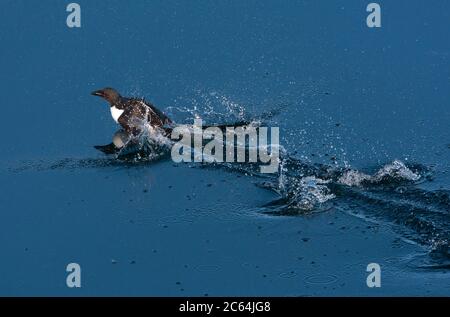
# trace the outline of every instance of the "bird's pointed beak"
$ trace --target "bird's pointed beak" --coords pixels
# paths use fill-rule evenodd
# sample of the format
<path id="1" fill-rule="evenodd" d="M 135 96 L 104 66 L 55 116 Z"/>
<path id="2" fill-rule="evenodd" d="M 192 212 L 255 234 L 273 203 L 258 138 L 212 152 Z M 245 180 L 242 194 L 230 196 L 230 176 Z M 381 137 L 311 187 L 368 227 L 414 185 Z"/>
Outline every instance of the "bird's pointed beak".
<path id="1" fill-rule="evenodd" d="M 102 90 L 96 90 L 98 91 L 94 91 L 90 94 L 94 96 L 104 97 L 104 94 Z"/>

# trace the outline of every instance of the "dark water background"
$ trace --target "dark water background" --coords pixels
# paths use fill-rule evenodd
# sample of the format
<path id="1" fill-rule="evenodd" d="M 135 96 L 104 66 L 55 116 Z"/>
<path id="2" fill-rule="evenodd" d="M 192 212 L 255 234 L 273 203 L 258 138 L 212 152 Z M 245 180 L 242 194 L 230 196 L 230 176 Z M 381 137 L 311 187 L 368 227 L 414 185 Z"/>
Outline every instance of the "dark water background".
<path id="1" fill-rule="evenodd" d="M 82 28 L 68 29 L 64 1 L 2 1 L 0 13 L 0 75 L 2 91 L 2 154 L 0 174 L 0 238 L 1 260 L 0 295 L 404 295 L 449 295 L 448 259 L 450 164 L 450 84 L 448 28 L 450 13 L 449 1 L 378 1 L 382 7 L 382 29 L 369 29 L 366 25 L 366 1 L 151 1 L 78 1 L 82 9 Z M 281 142 L 294 162 L 288 168 L 287 196 L 295 192 L 303 170 L 318 178 L 335 179 L 348 167 L 372 175 L 397 160 L 421 177 L 418 181 L 399 179 L 395 173 L 363 188 L 328 184 L 328 188 L 338 197 L 309 212 L 285 216 L 288 200 L 274 206 L 263 207 L 281 196 L 261 187 L 261 177 L 221 168 L 201 168 L 164 161 L 150 164 L 124 165 L 104 157 L 91 146 L 108 143 L 116 128 L 106 105 L 88 94 L 93 90 L 111 85 L 127 96 L 145 96 L 179 122 L 189 122 L 196 113 L 212 124 L 245 116 L 251 118 L 278 108 L 281 113 L 266 123 L 280 127 Z M 79 291 L 65 287 L 65 266 L 71 262 L 81 263 L 84 285 Z M 379 262 L 383 269 L 383 286 L 377 290 L 366 288 L 366 264 Z M 333 167 L 325 177 L 315 163 Z"/>

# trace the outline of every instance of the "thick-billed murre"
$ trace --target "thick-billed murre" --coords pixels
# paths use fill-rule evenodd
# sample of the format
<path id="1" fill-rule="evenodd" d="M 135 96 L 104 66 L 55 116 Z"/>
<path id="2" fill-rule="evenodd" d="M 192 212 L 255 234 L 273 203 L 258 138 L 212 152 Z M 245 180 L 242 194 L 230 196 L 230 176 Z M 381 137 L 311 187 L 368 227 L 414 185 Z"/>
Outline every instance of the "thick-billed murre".
<path id="1" fill-rule="evenodd" d="M 92 95 L 101 97 L 109 103 L 112 118 L 123 128 L 115 133 L 112 143 L 105 145 L 93 146 L 97 149 L 106 154 L 117 154 L 124 151 L 121 149 L 128 148 L 137 153 L 145 152 L 147 149 L 143 148 L 140 139 L 141 134 L 145 132 L 144 127 L 150 128 L 147 132 L 153 133 L 155 130 L 168 138 L 176 125 L 171 119 L 153 105 L 142 98 L 130 98 L 122 97 L 114 88 L 105 88 L 91 93 Z M 228 125 L 224 124 L 218 125 L 203 125 L 202 130 L 211 127 L 215 127 L 224 131 L 228 127 L 234 127 L 245 126 L 250 123 L 246 121 L 241 121 Z"/>
<path id="2" fill-rule="evenodd" d="M 123 127 L 126 133 L 130 135 L 137 136 L 142 132 L 142 128 L 147 122 L 153 128 L 157 128 L 169 135 L 171 130 L 170 126 L 172 122 L 167 116 L 153 105 L 143 99 L 122 97 L 114 88 L 105 88 L 103 89 L 92 92 L 92 95 L 101 97 L 109 102 L 111 114 L 114 120 Z"/>

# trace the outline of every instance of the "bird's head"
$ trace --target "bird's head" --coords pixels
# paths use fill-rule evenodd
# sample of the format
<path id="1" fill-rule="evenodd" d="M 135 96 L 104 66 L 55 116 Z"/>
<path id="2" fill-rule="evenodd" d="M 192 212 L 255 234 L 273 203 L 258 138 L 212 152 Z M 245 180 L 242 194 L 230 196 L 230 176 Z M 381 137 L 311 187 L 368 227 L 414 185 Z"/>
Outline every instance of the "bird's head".
<path id="1" fill-rule="evenodd" d="M 105 89 L 98 90 L 91 93 L 92 95 L 101 97 L 110 103 L 111 105 L 116 103 L 120 100 L 121 96 L 120 95 L 115 89 L 111 88 L 103 88 Z"/>

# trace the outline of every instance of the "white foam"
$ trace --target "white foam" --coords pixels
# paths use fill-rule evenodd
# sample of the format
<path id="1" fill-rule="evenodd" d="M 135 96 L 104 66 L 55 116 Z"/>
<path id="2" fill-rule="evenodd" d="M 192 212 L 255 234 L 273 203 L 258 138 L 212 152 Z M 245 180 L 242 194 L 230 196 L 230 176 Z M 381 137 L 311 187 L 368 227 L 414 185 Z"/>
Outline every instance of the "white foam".
<path id="1" fill-rule="evenodd" d="M 417 174 L 412 171 L 402 162 L 398 160 L 396 160 L 391 163 L 384 166 L 372 177 L 372 181 L 379 181 L 386 177 L 386 176 L 395 178 L 399 178 L 405 180 L 415 181 L 419 180 L 421 176 Z"/>
<path id="2" fill-rule="evenodd" d="M 411 170 L 402 162 L 398 160 L 396 160 L 391 163 L 386 165 L 381 168 L 372 176 L 356 170 L 349 170 L 343 173 L 341 177 L 338 179 L 338 183 L 349 186 L 361 186 L 363 182 L 376 183 L 382 181 L 387 178 L 397 179 L 411 181 L 418 181 L 421 177 L 419 174 L 415 173 Z"/>

